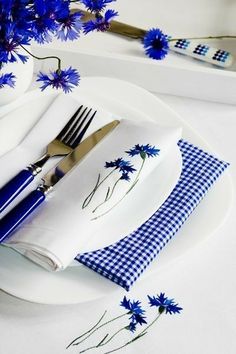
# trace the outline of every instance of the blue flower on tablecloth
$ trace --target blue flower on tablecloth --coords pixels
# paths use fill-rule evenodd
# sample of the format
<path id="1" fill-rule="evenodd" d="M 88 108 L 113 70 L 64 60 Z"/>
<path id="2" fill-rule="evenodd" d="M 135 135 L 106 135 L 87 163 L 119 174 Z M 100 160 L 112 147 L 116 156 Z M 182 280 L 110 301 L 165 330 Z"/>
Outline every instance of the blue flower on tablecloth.
<path id="1" fill-rule="evenodd" d="M 159 308 L 159 313 L 163 313 L 165 310 L 165 313 L 173 314 L 180 313 L 180 311 L 183 309 L 177 305 L 179 304 L 174 303 L 174 299 L 168 299 L 165 295 L 165 293 L 160 293 L 160 295 L 154 296 L 152 297 L 148 295 L 149 303 L 151 307 L 154 306 Z"/>
<path id="2" fill-rule="evenodd" d="M 6 85 L 7 85 L 13 88 L 15 84 L 15 79 L 16 79 L 15 75 L 14 75 L 11 73 L 7 73 L 0 76 L 0 89 L 4 87 Z"/>
<path id="3" fill-rule="evenodd" d="M 160 60 L 164 59 L 167 54 L 168 54 L 169 48 L 169 36 L 165 35 L 160 29 L 157 28 L 153 28 L 148 31 L 147 32 L 143 39 L 143 45 L 145 50 L 145 54 L 154 59 Z"/>
<path id="4" fill-rule="evenodd" d="M 157 149 L 154 145 L 153 147 L 150 145 L 149 144 L 143 145 L 136 144 L 133 148 L 125 152 L 132 157 L 136 155 L 140 155 L 142 159 L 145 159 L 147 155 L 147 157 L 154 157 L 158 155 L 160 151 L 161 150 Z"/>
<path id="5" fill-rule="evenodd" d="M 108 30 L 110 26 L 110 22 L 117 16 L 118 16 L 118 12 L 110 9 L 106 11 L 104 15 L 98 14 L 97 14 L 95 19 L 93 20 L 87 21 L 89 22 L 84 23 L 83 28 L 83 32 L 86 34 L 94 30 L 103 32 Z"/>
<path id="6" fill-rule="evenodd" d="M 87 9 L 92 12 L 99 12 L 104 10 L 107 5 L 116 0 L 81 0 L 80 2 L 84 4 Z"/>
<path id="7" fill-rule="evenodd" d="M 46 88 L 50 86 L 54 88 L 60 88 L 66 93 L 71 92 L 73 87 L 73 86 L 77 86 L 80 78 L 78 71 L 76 69 L 72 69 L 72 67 L 67 68 L 69 69 L 62 70 L 58 70 L 54 72 L 50 72 L 51 77 L 48 75 L 41 73 L 42 72 L 39 73 L 37 81 L 42 81 L 43 83 L 41 87 L 40 87 L 42 91 Z"/>
<path id="8" fill-rule="evenodd" d="M 128 314 L 131 314 L 131 317 L 129 318 L 131 321 L 128 327 L 129 330 L 133 332 L 136 330 L 136 325 L 138 324 L 140 325 L 145 324 L 147 323 L 145 319 L 146 317 L 144 316 L 145 310 L 142 309 L 140 301 L 135 301 L 131 302 L 131 300 L 128 300 L 125 295 L 122 301 L 121 300 L 120 306 L 124 307 L 127 311 L 128 309 Z"/>
<path id="9" fill-rule="evenodd" d="M 131 332 L 135 332 L 136 330 L 137 324 L 133 322 L 129 322 L 131 323 L 129 324 L 128 328 Z"/>

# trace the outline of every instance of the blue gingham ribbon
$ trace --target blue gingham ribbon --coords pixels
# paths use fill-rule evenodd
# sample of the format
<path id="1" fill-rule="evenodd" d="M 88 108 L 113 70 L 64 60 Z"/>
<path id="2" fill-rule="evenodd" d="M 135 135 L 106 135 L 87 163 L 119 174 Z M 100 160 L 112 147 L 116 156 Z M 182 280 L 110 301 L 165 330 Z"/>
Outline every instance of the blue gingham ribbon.
<path id="1" fill-rule="evenodd" d="M 128 290 L 165 245 L 176 233 L 187 219 L 205 195 L 209 189 L 229 164 L 218 159 L 186 141 L 180 140 L 178 144 L 183 157 L 183 169 L 179 181 L 168 198 L 160 208 L 143 224 L 136 230 L 112 245 L 95 251 L 80 254 L 75 258 L 84 265 Z"/>

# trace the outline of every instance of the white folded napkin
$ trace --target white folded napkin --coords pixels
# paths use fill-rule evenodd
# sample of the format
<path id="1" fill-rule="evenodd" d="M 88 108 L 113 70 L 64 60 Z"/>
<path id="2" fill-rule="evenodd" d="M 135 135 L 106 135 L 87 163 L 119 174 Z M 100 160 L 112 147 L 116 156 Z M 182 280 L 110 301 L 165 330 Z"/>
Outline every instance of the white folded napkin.
<path id="1" fill-rule="evenodd" d="M 139 191 L 147 176 L 158 166 L 168 153 L 177 143 L 181 136 L 181 128 L 163 128 L 154 123 L 145 121 L 137 123 L 121 118 L 119 126 L 99 143 L 77 166 L 56 185 L 54 191 L 48 195 L 47 200 L 5 243 L 20 252 L 35 262 L 49 270 L 63 270 L 70 264 L 78 253 L 93 249 L 93 242 L 96 248 L 105 246 L 102 233 L 104 229 L 114 215 L 119 215 L 121 208 L 127 208 L 127 216 L 134 211 L 129 209 L 127 201 L 132 199 L 133 195 Z M 102 112 L 103 120 L 98 120 L 91 126 L 87 135 L 102 125 L 115 118 L 110 114 Z M 100 117 L 101 112 L 97 112 Z M 117 218 L 118 222 L 123 222 Z"/>

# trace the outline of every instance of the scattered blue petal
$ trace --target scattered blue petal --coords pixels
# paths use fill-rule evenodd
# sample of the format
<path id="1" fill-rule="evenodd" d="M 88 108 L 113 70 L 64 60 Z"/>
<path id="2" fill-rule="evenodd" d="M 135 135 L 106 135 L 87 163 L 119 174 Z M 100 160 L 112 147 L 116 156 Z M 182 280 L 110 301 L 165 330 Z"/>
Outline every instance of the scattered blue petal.
<path id="1" fill-rule="evenodd" d="M 44 74 L 40 72 L 37 81 L 43 82 L 43 85 L 40 87 L 42 91 L 46 89 L 47 87 L 51 86 L 52 88 L 61 89 L 66 93 L 67 93 L 71 92 L 74 87 L 78 86 L 80 78 L 79 74 L 77 70 L 72 68 L 72 67 L 67 68 L 69 69 L 59 71 L 51 72 L 50 73 L 51 76 Z"/>
<path id="2" fill-rule="evenodd" d="M 11 86 L 9 87 L 14 88 L 15 84 L 15 79 L 16 79 L 15 75 L 14 75 L 11 73 L 8 73 L 0 75 L 0 89 L 7 85 L 7 86 Z"/>
<path id="3" fill-rule="evenodd" d="M 146 55 L 154 59 L 161 60 L 165 58 L 169 51 L 169 36 L 165 35 L 161 30 L 157 28 L 157 29 L 153 28 L 147 32 L 143 39 L 143 47 L 144 45 Z"/>
<path id="4" fill-rule="evenodd" d="M 99 14 L 94 20 L 91 20 L 83 24 L 83 32 L 86 34 L 92 31 L 102 31 L 100 32 L 106 31 L 108 30 L 110 26 L 110 22 L 117 16 L 118 16 L 118 12 L 117 12 L 113 10 L 107 10 L 103 16 Z"/>
<path id="5" fill-rule="evenodd" d="M 132 157 L 136 155 L 140 155 L 143 159 L 147 157 L 154 157 L 158 155 L 160 151 L 160 149 L 157 149 L 154 145 L 153 147 L 150 145 L 149 144 L 143 145 L 136 144 L 133 148 L 128 151 L 126 151 L 127 154 Z"/>
<path id="6" fill-rule="evenodd" d="M 160 293 L 160 295 L 151 297 L 151 296 L 148 295 L 150 306 L 154 306 L 159 308 L 159 312 L 162 313 L 165 311 L 167 313 L 172 314 L 181 313 L 179 312 L 183 309 L 177 305 L 179 304 L 174 303 L 174 299 L 168 299 L 165 295 L 165 293 Z"/>

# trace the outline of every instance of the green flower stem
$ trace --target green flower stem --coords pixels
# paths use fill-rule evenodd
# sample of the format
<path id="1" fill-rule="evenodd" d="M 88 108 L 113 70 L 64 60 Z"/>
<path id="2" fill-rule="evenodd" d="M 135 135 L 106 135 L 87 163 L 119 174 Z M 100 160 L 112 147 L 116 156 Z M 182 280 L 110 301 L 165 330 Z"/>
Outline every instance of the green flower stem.
<path id="1" fill-rule="evenodd" d="M 105 212 L 91 219 L 91 220 L 95 220 L 107 214 L 108 213 L 122 201 L 126 196 L 133 188 L 137 183 L 141 172 L 143 168 L 146 158 L 146 154 L 143 158 L 142 156 L 142 163 L 137 175 L 136 176 L 135 180 L 134 181 L 128 190 L 119 201 L 118 201 L 111 207 Z"/>
<path id="2" fill-rule="evenodd" d="M 109 194 L 109 189 L 108 192 L 104 201 L 101 203 L 92 211 L 93 213 L 96 212 L 97 209 L 108 201 L 111 197 L 112 196 L 116 186 L 121 179 L 120 177 L 114 184 L 110 193 Z"/>
<path id="3" fill-rule="evenodd" d="M 204 39 L 202 40 L 207 39 L 228 39 L 226 38 L 231 39 L 236 39 L 236 36 L 232 35 L 222 35 L 220 36 L 212 36 L 196 37 L 184 37 L 184 39 L 193 40 Z M 174 41 L 176 41 L 180 39 L 183 39 L 183 37 L 179 38 L 175 38 L 169 39 L 169 42 Z"/>
<path id="4" fill-rule="evenodd" d="M 86 198 L 83 203 L 82 207 L 83 209 L 88 206 L 92 199 L 95 193 L 100 186 L 116 169 L 116 168 L 114 169 L 106 176 L 99 182 L 99 179 L 98 179 L 96 184 L 92 191 L 91 192 Z M 100 174 L 99 175 L 100 177 Z"/>
<path id="5" fill-rule="evenodd" d="M 67 349 L 76 342 L 76 341 L 92 331 L 96 328 L 103 319 L 105 316 L 107 312 L 107 310 L 105 310 L 105 311 L 98 321 L 92 328 L 85 332 L 81 335 L 73 340 L 66 348 Z"/>
<path id="6" fill-rule="evenodd" d="M 135 180 L 134 181 L 131 186 L 126 193 L 127 194 L 131 191 L 138 181 L 140 175 L 144 165 L 146 158 L 146 153 L 145 156 L 142 157 L 142 163 L 137 175 L 136 176 Z"/>
<path id="7" fill-rule="evenodd" d="M 103 353 L 105 354 L 109 354 L 119 350 L 123 348 L 137 340 L 144 336 L 146 333 L 146 332 L 141 335 L 136 336 L 135 338 L 127 342 L 123 345 L 110 351 Z"/>
<path id="8" fill-rule="evenodd" d="M 82 209 L 83 209 L 88 206 L 92 199 L 98 187 L 100 179 L 100 174 L 99 172 L 98 177 L 96 183 L 93 189 L 90 193 L 85 199 L 82 205 Z"/>
<path id="9" fill-rule="evenodd" d="M 159 319 L 163 312 L 159 313 L 157 317 L 147 326 L 135 337 L 131 340 L 127 342 L 123 345 L 112 350 L 105 353 L 103 354 L 109 354 L 119 350 L 125 347 L 130 344 L 139 339 L 146 334 L 148 329 Z"/>
<path id="10" fill-rule="evenodd" d="M 73 343 L 74 346 L 77 345 L 81 344 L 83 342 L 93 334 L 99 330 L 101 328 L 108 324 L 125 316 L 130 313 L 128 312 L 126 313 L 125 313 L 114 318 L 100 325 L 100 326 L 96 328 L 92 331 L 89 332 L 87 336 L 80 341 L 76 343 L 75 342 L 74 344 L 75 340 L 73 341 L 74 345 Z"/>
<path id="11" fill-rule="evenodd" d="M 58 69 L 56 70 L 60 71 L 61 69 L 61 60 L 60 58 L 56 56 L 52 56 L 40 57 L 36 56 L 26 49 L 24 46 L 20 45 L 19 45 L 22 49 L 28 53 L 29 55 L 38 60 L 54 59 L 56 59 L 58 62 Z"/>
<path id="12" fill-rule="evenodd" d="M 122 328 L 117 331 L 106 341 L 104 340 L 106 339 L 108 335 L 105 336 L 97 345 L 89 347 L 79 352 L 81 354 L 92 349 L 100 348 L 101 347 L 107 344 L 118 334 L 124 330 L 127 330 L 127 327 L 124 327 Z"/>

